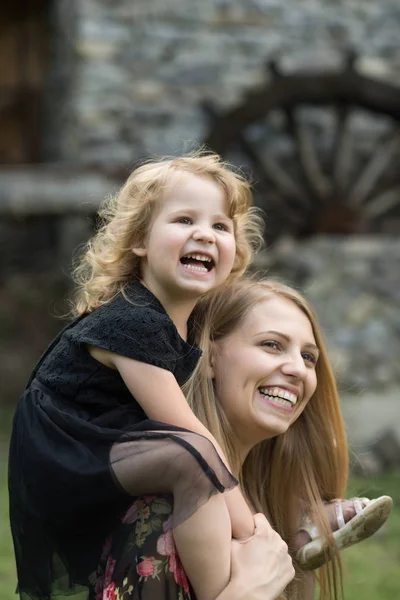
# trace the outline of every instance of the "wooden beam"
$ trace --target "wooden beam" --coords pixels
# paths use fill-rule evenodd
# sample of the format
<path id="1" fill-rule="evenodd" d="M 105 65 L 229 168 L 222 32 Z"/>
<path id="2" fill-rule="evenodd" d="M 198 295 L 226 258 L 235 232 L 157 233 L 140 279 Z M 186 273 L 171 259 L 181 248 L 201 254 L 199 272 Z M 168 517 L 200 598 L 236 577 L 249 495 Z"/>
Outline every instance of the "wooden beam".
<path id="1" fill-rule="evenodd" d="M 122 168 L 111 172 L 104 171 L 99 168 L 69 165 L 49 165 L 0 167 L 0 216 L 21 216 L 47 214 L 94 214 L 105 197 L 116 192 L 124 181 L 126 169 Z"/>

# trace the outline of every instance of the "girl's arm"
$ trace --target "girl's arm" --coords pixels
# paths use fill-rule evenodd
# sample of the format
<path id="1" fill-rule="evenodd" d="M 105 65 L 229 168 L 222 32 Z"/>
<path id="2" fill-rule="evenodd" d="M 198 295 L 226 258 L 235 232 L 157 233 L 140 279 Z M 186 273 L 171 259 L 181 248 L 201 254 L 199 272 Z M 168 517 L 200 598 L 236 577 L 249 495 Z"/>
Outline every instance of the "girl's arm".
<path id="1" fill-rule="evenodd" d="M 164 369 L 120 355 L 108 353 L 112 365 L 117 369 L 128 388 L 143 409 L 148 418 L 184 428 L 208 438 L 217 448 L 226 465 L 226 460 L 223 456 L 222 452 L 213 436 L 194 414 L 188 404 L 185 397 L 172 373 Z"/>
<path id="2" fill-rule="evenodd" d="M 178 426 L 200 434 L 208 438 L 218 448 L 218 452 L 223 460 L 227 464 L 222 452 L 212 435 L 195 416 L 188 404 L 173 374 L 167 370 L 108 351 L 98 347 L 88 346 L 88 350 L 92 357 L 109 368 L 118 370 L 127 387 L 149 418 L 155 420 Z"/>
<path id="3" fill-rule="evenodd" d="M 208 438 L 213 444 L 224 463 L 229 468 L 227 460 L 217 442 L 208 430 L 193 413 L 173 374 L 167 370 L 123 356 L 109 352 L 107 352 L 108 365 L 117 369 L 128 388 L 134 397 L 139 403 L 149 418 L 184 428 Z M 253 533 L 253 516 L 239 489 L 236 488 L 224 494 L 231 520 L 233 537 L 240 539 L 250 537 Z"/>

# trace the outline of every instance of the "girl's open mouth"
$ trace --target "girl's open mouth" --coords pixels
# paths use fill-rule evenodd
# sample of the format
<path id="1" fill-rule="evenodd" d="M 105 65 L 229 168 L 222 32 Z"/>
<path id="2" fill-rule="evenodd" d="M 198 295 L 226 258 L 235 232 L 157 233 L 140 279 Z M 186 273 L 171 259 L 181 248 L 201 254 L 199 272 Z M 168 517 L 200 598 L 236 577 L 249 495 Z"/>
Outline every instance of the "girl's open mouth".
<path id="1" fill-rule="evenodd" d="M 181 257 L 180 261 L 186 268 L 195 272 L 202 272 L 204 273 L 209 272 L 215 267 L 213 259 L 205 255 L 195 253 L 197 254 L 189 254 Z"/>

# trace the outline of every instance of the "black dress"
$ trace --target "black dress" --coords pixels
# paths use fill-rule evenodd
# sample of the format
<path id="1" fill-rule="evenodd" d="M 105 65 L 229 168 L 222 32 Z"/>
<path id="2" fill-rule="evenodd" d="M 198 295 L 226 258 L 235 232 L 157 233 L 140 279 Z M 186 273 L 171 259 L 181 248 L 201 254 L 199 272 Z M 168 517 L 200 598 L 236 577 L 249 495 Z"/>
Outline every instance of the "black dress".
<path id="1" fill-rule="evenodd" d="M 124 383 L 118 372 L 96 361 L 86 349 L 89 344 L 172 371 L 180 386 L 187 380 L 197 363 L 201 350 L 180 338 L 174 324 L 153 294 L 137 281 L 126 287 L 126 298 L 121 294 L 114 300 L 79 318 L 63 330 L 50 346 L 36 368 L 16 409 L 9 455 L 10 518 L 16 556 L 19 592 L 23 600 L 42 600 L 66 598 L 73 600 L 115 600 L 124 599 L 163 600 L 193 597 L 173 546 L 172 527 L 187 518 L 215 492 L 231 488 L 237 483 L 219 458 L 213 446 L 206 438 L 180 428 L 149 420 Z M 120 486 L 113 471 L 114 461 L 129 459 L 132 466 L 132 484 L 137 492 L 134 497 Z M 173 497 L 166 493 L 174 468 L 187 479 L 184 496 L 175 500 L 172 524 Z"/>

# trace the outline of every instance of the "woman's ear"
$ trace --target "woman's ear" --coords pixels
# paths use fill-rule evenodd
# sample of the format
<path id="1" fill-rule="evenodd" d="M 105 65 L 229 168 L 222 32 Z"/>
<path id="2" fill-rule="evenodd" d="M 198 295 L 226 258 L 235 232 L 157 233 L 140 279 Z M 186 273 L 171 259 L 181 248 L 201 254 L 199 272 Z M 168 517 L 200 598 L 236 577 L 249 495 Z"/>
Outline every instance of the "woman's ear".
<path id="1" fill-rule="evenodd" d="M 210 352 L 210 354 L 207 369 L 207 375 L 208 379 L 215 379 L 215 370 L 214 366 L 215 364 L 214 353 L 212 352 Z"/>

